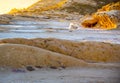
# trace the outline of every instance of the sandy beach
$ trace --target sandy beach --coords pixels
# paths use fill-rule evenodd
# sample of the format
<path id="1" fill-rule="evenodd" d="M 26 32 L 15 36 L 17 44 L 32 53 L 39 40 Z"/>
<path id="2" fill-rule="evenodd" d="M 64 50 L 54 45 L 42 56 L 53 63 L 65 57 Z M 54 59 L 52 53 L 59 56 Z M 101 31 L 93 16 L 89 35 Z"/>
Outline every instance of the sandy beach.
<path id="1" fill-rule="evenodd" d="M 108 17 L 107 18 L 110 22 L 110 25 L 113 24 L 115 25 L 114 29 L 108 25 L 103 28 L 110 28 L 108 29 L 104 29 L 98 24 L 103 24 L 103 25 L 107 24 L 106 20 L 106 16 L 104 19 L 104 13 L 102 23 L 101 20 L 95 18 L 92 25 L 86 22 L 83 24 L 91 27 L 87 28 L 83 27 L 81 22 L 84 20 L 87 15 L 85 14 L 91 14 L 96 11 L 104 5 L 114 1 L 117 2 L 117 0 L 111 0 L 107 1 L 101 0 L 50 0 L 40 0 L 27 8 L 19 9 L 13 9 L 7 14 L 0 15 L 0 83 L 120 83 L 120 30 L 119 19 L 117 14 L 120 14 L 118 10 L 118 13 L 112 12 L 113 16 L 110 11 L 119 9 L 119 3 L 115 5 L 115 9 L 113 3 L 112 6 L 107 5 L 98 11 L 101 11 L 105 10 L 108 16 L 112 16 L 112 18 Z M 95 24 L 98 28 L 94 28 Z M 108 12 L 105 9 L 109 10 Z M 92 23 L 91 21 L 90 19 L 90 23 Z M 102 16 L 101 12 L 100 15 Z"/>

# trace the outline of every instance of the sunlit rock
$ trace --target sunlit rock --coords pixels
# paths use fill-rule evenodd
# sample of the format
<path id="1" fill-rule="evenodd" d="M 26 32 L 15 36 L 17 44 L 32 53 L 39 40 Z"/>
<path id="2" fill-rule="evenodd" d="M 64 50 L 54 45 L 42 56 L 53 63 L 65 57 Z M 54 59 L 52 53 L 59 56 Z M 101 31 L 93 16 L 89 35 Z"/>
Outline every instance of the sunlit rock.
<path id="1" fill-rule="evenodd" d="M 81 23 L 83 27 L 88 28 L 95 28 L 109 30 L 109 29 L 113 29 L 117 28 L 120 22 L 120 2 L 116 2 L 118 3 L 107 4 L 109 5 L 104 6 L 95 13 L 91 15 L 91 19 L 87 19 L 90 17 L 86 17 L 86 19 L 83 19 L 85 20 Z"/>
<path id="2" fill-rule="evenodd" d="M 7 43 L 12 44 L 20 44 L 32 46 L 45 49 L 50 51 L 66 55 L 66 56 L 70 56 L 81 60 L 81 59 L 85 61 L 92 62 L 120 62 L 120 45 L 118 44 L 107 43 L 101 42 L 91 42 L 93 41 L 89 42 L 90 41 L 86 42 L 76 42 L 65 40 L 63 40 L 51 38 L 44 39 L 46 38 L 27 39 L 19 38 L 15 38 L 13 39 L 6 39 L 0 40 L 1 45 L 2 43 L 7 44 Z"/>
<path id="3" fill-rule="evenodd" d="M 25 45 L 19 44 L 0 44 L 0 66 L 6 66 L 18 68 L 19 67 L 25 67 L 30 65 L 32 66 L 36 66 L 51 67 L 49 66 L 60 67 L 65 66 L 65 67 L 82 66 L 82 67 L 87 65 L 87 63 L 81 60 L 68 56 L 66 56 L 62 54 L 50 51 L 40 48 L 32 46 Z"/>
<path id="4" fill-rule="evenodd" d="M 4 15 L 0 15 L 0 24 L 9 24 L 10 20 L 10 18 Z"/>

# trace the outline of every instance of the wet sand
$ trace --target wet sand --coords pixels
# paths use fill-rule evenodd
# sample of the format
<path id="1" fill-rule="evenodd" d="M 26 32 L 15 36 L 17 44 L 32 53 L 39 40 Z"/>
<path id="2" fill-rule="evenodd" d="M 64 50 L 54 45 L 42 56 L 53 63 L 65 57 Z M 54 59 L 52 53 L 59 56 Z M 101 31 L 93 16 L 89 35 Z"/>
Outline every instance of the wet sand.
<path id="1" fill-rule="evenodd" d="M 35 71 L 29 72 L 31 71 L 19 72 L 12 72 L 12 69 L 9 69 L 0 71 L 0 83 L 119 83 L 120 81 L 120 74 L 119 69 L 102 68 L 73 68 L 59 69 L 61 68 L 57 69 L 44 68 L 40 69 L 36 69 Z"/>
<path id="2" fill-rule="evenodd" d="M 72 31 L 72 33 L 69 29 L 69 25 L 70 23 L 69 21 L 61 20 L 49 20 L 33 21 L 27 21 L 29 20 L 23 21 L 18 20 L 14 20 L 10 23 L 12 24 L 2 25 L 0 25 L 0 39 L 9 38 L 54 38 L 70 40 L 77 41 L 100 41 L 115 43 L 119 43 L 120 45 L 120 29 L 118 28 L 114 30 L 101 30 L 95 29 L 97 30 L 89 29 L 85 29 L 81 27 L 79 30 Z"/>

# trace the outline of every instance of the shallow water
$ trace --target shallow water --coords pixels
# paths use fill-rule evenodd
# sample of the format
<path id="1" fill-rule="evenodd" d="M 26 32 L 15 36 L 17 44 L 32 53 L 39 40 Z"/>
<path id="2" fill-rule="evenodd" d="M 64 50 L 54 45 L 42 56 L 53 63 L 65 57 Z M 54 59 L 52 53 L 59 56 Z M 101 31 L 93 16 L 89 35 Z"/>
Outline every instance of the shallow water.
<path id="1" fill-rule="evenodd" d="M 120 43 L 120 30 L 107 30 L 109 31 L 101 30 L 86 29 L 82 29 L 82 28 L 78 30 L 72 31 L 72 32 L 68 29 L 70 22 L 66 21 L 46 20 L 48 21 L 44 20 L 41 20 L 43 21 L 12 21 L 11 24 L 5 25 L 0 25 L 0 39 L 9 38 L 55 38 L 71 40 L 79 41 L 83 40 L 85 41 L 89 40 L 94 41 L 102 41 L 116 43 Z"/>

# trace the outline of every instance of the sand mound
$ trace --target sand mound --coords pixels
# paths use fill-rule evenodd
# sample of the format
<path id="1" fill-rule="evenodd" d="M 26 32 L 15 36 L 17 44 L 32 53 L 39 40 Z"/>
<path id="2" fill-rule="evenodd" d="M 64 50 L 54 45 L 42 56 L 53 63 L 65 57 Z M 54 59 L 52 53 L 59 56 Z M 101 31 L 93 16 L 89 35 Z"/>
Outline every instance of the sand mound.
<path id="1" fill-rule="evenodd" d="M 22 67 L 30 65 L 35 66 L 48 66 L 46 67 L 53 66 L 59 67 L 62 66 L 83 66 L 88 65 L 85 62 L 75 58 L 69 56 L 65 56 L 65 55 L 53 52 L 39 48 L 31 46 L 16 44 L 0 44 L 0 66 L 5 66 L 18 67 Z"/>
<path id="2" fill-rule="evenodd" d="M 29 39 L 16 38 L 14 39 L 6 39 L 0 40 L 0 43 L 6 43 L 17 44 L 21 44 L 28 45 L 41 48 L 54 52 L 60 53 L 66 55 L 77 58 L 78 59 L 79 59 L 90 62 L 120 62 L 120 46 L 119 44 L 115 44 L 100 42 L 76 42 L 64 40 L 50 38 L 46 39 L 45 38 Z"/>

